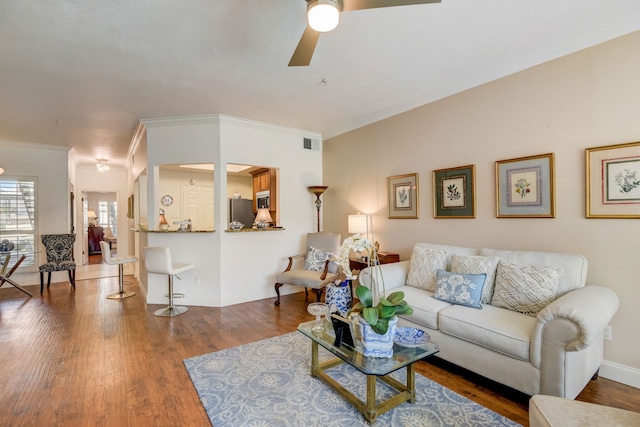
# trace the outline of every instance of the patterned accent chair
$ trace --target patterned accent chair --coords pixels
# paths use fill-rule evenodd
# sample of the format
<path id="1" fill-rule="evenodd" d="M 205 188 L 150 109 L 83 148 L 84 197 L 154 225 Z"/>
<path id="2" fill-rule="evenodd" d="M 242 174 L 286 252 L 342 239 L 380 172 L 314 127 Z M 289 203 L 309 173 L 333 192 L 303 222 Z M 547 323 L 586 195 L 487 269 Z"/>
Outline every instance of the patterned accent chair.
<path id="1" fill-rule="evenodd" d="M 280 305 L 280 292 L 279 288 L 285 284 L 296 286 L 300 286 L 305 288 L 305 296 L 308 296 L 308 288 L 310 288 L 315 292 L 317 301 L 320 301 L 322 293 L 326 285 L 336 280 L 339 267 L 330 258 L 336 256 L 340 248 L 341 235 L 327 232 L 319 232 L 317 233 L 308 233 L 306 239 L 306 253 L 289 257 L 289 262 L 287 268 L 281 273 L 276 276 L 276 282 L 274 286 L 277 296 L 275 303 L 276 307 Z M 303 268 L 292 268 L 296 260 L 305 261 Z"/>
<path id="2" fill-rule="evenodd" d="M 75 234 L 49 234 L 47 235 L 42 235 L 41 239 L 46 251 L 47 262 L 39 266 L 40 275 L 41 293 L 43 293 L 44 283 L 44 272 L 48 273 L 47 288 L 49 288 L 51 280 L 51 273 L 54 271 L 68 271 L 69 279 L 72 287 L 75 289 L 75 274 L 76 264 L 73 259 L 73 247 L 75 240 Z"/>

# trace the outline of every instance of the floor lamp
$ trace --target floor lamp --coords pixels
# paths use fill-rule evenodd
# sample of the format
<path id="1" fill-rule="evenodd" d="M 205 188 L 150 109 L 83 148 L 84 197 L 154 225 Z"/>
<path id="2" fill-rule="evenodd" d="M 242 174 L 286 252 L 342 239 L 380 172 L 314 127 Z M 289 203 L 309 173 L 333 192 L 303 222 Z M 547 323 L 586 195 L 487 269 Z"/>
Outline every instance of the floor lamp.
<path id="1" fill-rule="evenodd" d="M 320 211 L 322 203 L 320 197 L 325 191 L 328 187 L 326 186 L 309 186 L 308 188 L 312 193 L 316 195 L 315 206 L 316 204 L 317 214 L 317 231 L 320 232 Z"/>

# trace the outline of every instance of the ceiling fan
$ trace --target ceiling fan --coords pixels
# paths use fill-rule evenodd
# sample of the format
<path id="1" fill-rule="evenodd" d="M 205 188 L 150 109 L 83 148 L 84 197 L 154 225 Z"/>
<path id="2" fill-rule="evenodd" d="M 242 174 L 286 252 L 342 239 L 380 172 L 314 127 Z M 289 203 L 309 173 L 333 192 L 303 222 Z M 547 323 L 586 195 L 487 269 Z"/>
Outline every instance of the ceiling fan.
<path id="1" fill-rule="evenodd" d="M 304 32 L 288 65 L 291 66 L 308 66 L 310 62 L 321 32 L 327 32 L 332 30 L 338 25 L 340 13 L 350 11 L 386 7 L 438 3 L 442 0 L 305 0 L 307 3 L 307 19 L 308 23 Z"/>

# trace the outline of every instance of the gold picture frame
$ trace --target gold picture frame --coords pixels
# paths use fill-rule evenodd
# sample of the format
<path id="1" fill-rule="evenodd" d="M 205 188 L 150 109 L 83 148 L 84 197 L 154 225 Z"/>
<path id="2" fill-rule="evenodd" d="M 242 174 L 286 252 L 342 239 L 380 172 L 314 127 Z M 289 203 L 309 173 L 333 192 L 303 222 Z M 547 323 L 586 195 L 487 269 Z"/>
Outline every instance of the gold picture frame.
<path id="1" fill-rule="evenodd" d="M 132 219 L 134 218 L 134 195 L 130 195 L 128 198 L 127 205 L 127 218 Z"/>
<path id="2" fill-rule="evenodd" d="M 640 218 L 640 142 L 633 142 L 585 149 L 586 175 L 586 218 L 606 218 L 635 219 Z"/>
<path id="3" fill-rule="evenodd" d="M 496 161 L 496 214 L 497 218 L 555 218 L 555 190 L 554 167 L 554 152 L 546 154 Z"/>
<path id="4" fill-rule="evenodd" d="M 416 173 L 387 177 L 388 207 L 388 218 L 393 219 L 417 219 L 419 214 L 418 203 L 418 174 Z"/>
<path id="5" fill-rule="evenodd" d="M 434 218 L 438 219 L 443 218 L 476 218 L 475 187 L 475 165 L 468 165 L 445 169 L 433 170 L 433 177 Z"/>

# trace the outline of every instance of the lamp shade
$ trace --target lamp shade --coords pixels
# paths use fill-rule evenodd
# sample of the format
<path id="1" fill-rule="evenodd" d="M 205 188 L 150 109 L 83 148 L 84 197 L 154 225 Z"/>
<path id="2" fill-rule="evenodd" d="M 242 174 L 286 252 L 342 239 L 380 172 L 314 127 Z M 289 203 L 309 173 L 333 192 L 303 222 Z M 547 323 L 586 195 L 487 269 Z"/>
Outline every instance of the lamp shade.
<path id="1" fill-rule="evenodd" d="M 358 214 L 356 215 L 348 215 L 348 232 L 351 234 L 368 234 L 369 230 L 368 223 L 369 225 L 368 215 Z"/>
<path id="2" fill-rule="evenodd" d="M 159 212 L 159 225 L 162 226 L 164 226 L 163 225 L 168 227 L 169 225 L 168 221 L 166 219 L 165 215 L 165 211 L 162 209 L 160 209 Z"/>
<path id="3" fill-rule="evenodd" d="M 273 221 L 268 209 L 266 208 L 259 208 L 257 212 L 256 218 L 255 220 L 256 222 L 260 222 L 269 223 Z"/>
<path id="4" fill-rule="evenodd" d="M 87 214 L 87 217 L 90 218 L 97 218 L 97 216 L 95 212 L 96 211 L 90 210 L 89 210 Z"/>

